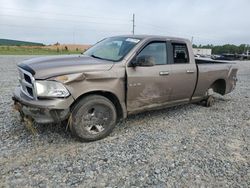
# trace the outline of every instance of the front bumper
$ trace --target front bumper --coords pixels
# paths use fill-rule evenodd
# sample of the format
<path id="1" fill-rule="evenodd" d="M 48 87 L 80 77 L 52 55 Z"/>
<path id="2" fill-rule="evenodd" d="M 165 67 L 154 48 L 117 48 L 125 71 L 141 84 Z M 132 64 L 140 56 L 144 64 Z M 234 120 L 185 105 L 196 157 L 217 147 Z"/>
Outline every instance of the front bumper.
<path id="1" fill-rule="evenodd" d="M 55 123 L 57 123 L 67 119 L 69 117 L 70 113 L 70 106 L 74 101 L 73 97 L 71 96 L 64 98 L 60 99 L 60 98 L 49 99 L 35 100 L 31 99 L 24 94 L 22 92 L 20 88 L 21 87 L 17 87 L 14 92 L 14 96 L 12 97 L 14 101 L 14 107 L 19 111 L 22 118 L 23 118 L 27 117 L 32 119 L 36 122 L 40 124 Z"/>

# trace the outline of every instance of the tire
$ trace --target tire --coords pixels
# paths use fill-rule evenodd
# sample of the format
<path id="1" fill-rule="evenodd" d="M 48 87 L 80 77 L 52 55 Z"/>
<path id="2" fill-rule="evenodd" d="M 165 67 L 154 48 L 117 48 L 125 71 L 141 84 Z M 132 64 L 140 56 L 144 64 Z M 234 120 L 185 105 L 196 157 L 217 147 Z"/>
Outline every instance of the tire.
<path id="1" fill-rule="evenodd" d="M 214 103 L 214 97 L 213 96 L 210 96 L 206 99 L 205 104 L 206 107 L 211 107 Z"/>
<path id="2" fill-rule="evenodd" d="M 73 135 L 77 137 L 82 141 L 88 142 L 93 141 L 99 140 L 109 135 L 115 127 L 117 119 L 117 114 L 116 109 L 114 105 L 110 100 L 105 97 L 98 95 L 90 95 L 82 99 L 73 107 L 72 112 L 70 125 L 70 129 Z"/>

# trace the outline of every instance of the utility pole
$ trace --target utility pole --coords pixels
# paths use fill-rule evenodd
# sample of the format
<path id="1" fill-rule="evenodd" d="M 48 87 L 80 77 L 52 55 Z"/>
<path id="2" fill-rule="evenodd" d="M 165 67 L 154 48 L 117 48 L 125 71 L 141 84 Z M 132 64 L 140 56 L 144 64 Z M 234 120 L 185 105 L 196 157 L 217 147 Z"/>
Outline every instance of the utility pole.
<path id="1" fill-rule="evenodd" d="M 75 44 L 75 31 L 73 31 L 73 44 Z"/>
<path id="2" fill-rule="evenodd" d="M 133 14 L 132 25 L 132 33 L 134 36 L 135 30 L 135 14 Z"/>
<path id="3" fill-rule="evenodd" d="M 74 25 L 73 30 L 73 41 L 75 45 L 77 43 L 76 39 L 77 41 L 77 29 L 76 25 Z"/>
<path id="4" fill-rule="evenodd" d="M 193 44 L 193 41 L 194 37 L 192 35 L 191 40 L 191 44 Z"/>

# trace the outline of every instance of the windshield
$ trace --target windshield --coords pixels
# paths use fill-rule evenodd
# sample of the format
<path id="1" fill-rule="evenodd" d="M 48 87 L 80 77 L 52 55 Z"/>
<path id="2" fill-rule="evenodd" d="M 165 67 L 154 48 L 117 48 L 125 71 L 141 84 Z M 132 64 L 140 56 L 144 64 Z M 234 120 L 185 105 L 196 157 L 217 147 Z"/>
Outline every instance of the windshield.
<path id="1" fill-rule="evenodd" d="M 112 37 L 103 40 L 98 43 L 86 51 L 84 54 L 85 55 L 100 59 L 108 60 L 113 61 L 119 61 L 124 58 L 124 56 L 128 54 L 128 52 L 141 40 L 136 38 L 122 37 Z"/>

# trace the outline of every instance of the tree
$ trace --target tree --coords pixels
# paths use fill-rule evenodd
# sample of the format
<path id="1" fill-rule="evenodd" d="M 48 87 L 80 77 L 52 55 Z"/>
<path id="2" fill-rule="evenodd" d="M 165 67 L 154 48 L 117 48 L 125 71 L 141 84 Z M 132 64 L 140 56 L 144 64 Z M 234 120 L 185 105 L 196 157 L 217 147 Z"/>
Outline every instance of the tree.
<path id="1" fill-rule="evenodd" d="M 236 54 L 241 54 L 247 51 L 247 49 L 249 49 L 248 45 L 246 44 L 242 44 L 238 46 L 237 45 L 229 44 L 221 45 L 217 45 L 215 46 L 211 44 L 206 45 L 202 45 L 196 46 L 198 45 L 193 44 L 193 48 L 205 48 L 212 49 L 212 53 L 215 54 L 221 54 L 225 53 Z"/>

